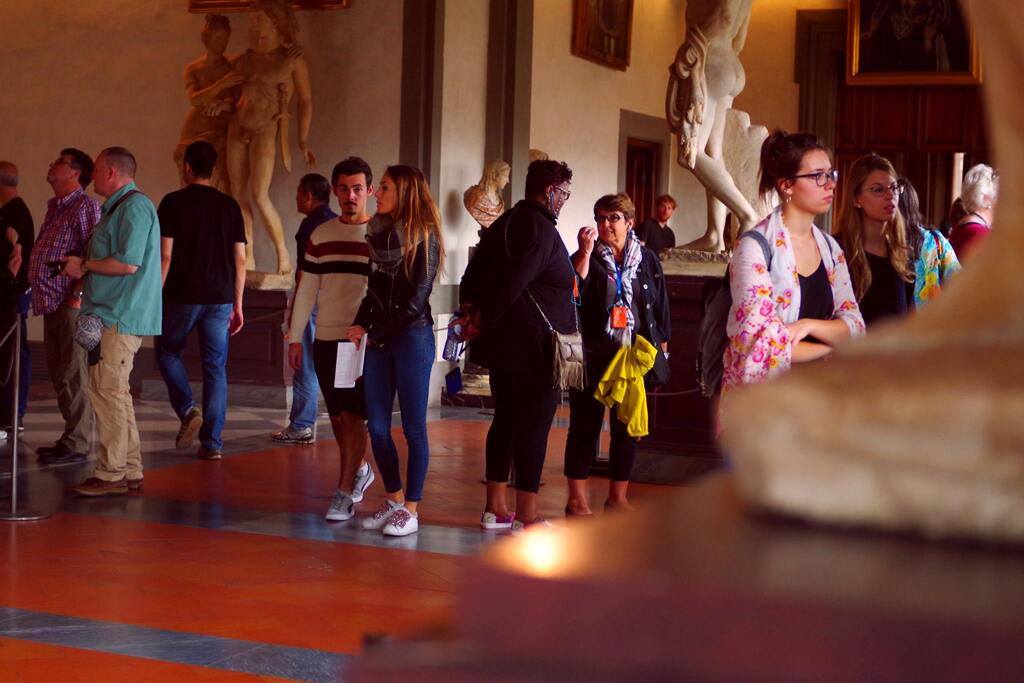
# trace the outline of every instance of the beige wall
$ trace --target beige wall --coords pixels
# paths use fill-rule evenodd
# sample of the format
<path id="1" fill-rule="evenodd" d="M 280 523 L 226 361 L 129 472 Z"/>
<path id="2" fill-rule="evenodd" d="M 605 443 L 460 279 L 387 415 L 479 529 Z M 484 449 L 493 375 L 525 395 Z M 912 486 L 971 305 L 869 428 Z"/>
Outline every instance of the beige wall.
<path id="1" fill-rule="evenodd" d="M 812 10 L 845 9 L 848 5 L 847 0 L 754 0 L 747 42 L 741 56 L 747 75 L 747 86 L 734 103 L 734 107 L 749 112 L 752 122 L 772 129 L 780 127 L 792 132 L 798 127 L 799 89 L 793 79 L 795 56 L 796 10 Z"/>
<path id="2" fill-rule="evenodd" d="M 156 201 L 178 186 L 177 175 L 171 157 L 187 107 L 182 84 L 183 65 L 203 54 L 199 36 L 203 16 L 187 13 L 185 0 L 115 0 L 76 2 L 65 0 L 4 0 L 0 16 L 0 39 L 4 60 L 3 126 L 0 130 L 0 157 L 9 158 L 21 166 L 22 193 L 39 224 L 51 193 L 45 181 L 46 168 L 62 146 L 77 146 L 93 154 L 105 146 L 120 144 L 132 149 L 139 161 L 138 185 Z M 348 11 L 300 11 L 301 38 L 310 66 L 314 92 L 314 114 L 310 143 L 320 162 L 315 170 L 329 177 L 333 163 L 350 154 L 363 155 L 377 172 L 398 159 L 401 64 L 402 0 L 376 0 L 356 3 Z M 300 217 L 294 210 L 295 185 L 305 171 L 297 148 L 293 148 L 294 169 L 289 175 L 278 165 L 271 194 L 285 222 L 290 247 L 294 250 L 292 235 Z M 229 53 L 245 48 L 247 19 L 245 14 L 230 14 L 233 32 Z M 256 232 L 257 266 L 272 267 L 270 243 L 260 229 Z"/>
<path id="3" fill-rule="evenodd" d="M 574 170 L 573 195 L 563 211 L 558 225 L 564 240 L 572 247 L 579 226 L 592 223 L 592 205 L 599 196 L 617 190 L 620 108 L 663 118 L 667 71 L 683 35 L 683 0 L 635 0 L 630 67 L 623 73 L 574 56 L 570 53 L 572 28 L 572 0 L 538 0 L 535 5 L 533 52 L 530 146 L 544 150 L 555 159 L 566 161 Z M 680 192 L 683 173 L 677 166 L 670 173 L 669 187 L 672 192 Z"/>
<path id="4" fill-rule="evenodd" d="M 440 282 L 444 284 L 457 284 L 468 262 L 468 248 L 477 243 L 479 227 L 463 207 L 463 192 L 478 182 L 485 162 L 487 70 L 489 3 L 478 0 L 445 0 L 442 89 L 439 196 L 437 200 L 442 216 L 447 257 L 447 265 Z"/>

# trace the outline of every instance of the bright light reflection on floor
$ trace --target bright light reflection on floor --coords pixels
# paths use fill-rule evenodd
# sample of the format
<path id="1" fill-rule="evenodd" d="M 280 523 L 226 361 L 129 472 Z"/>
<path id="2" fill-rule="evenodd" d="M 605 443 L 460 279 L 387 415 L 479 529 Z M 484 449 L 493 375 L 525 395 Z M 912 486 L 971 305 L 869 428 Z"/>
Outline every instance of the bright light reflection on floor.
<path id="1" fill-rule="evenodd" d="M 555 574 L 565 560 L 564 535 L 550 529 L 536 529 L 526 534 L 518 548 L 527 572 L 542 577 L 549 577 Z"/>

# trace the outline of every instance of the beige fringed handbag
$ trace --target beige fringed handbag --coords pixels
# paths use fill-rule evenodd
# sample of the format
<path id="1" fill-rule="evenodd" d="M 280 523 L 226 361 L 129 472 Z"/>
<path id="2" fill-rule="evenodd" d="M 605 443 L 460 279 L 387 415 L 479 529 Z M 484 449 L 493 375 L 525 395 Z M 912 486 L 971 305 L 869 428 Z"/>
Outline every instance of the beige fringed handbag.
<path id="1" fill-rule="evenodd" d="M 569 388 L 583 390 L 586 382 L 583 345 L 583 339 L 579 327 L 579 319 L 575 304 L 573 304 L 574 315 L 576 322 L 576 332 L 568 334 L 560 333 L 554 329 L 547 317 L 527 288 L 526 293 L 534 304 L 551 333 L 553 348 L 553 359 L 552 363 L 553 379 L 553 387 L 564 391 Z"/>

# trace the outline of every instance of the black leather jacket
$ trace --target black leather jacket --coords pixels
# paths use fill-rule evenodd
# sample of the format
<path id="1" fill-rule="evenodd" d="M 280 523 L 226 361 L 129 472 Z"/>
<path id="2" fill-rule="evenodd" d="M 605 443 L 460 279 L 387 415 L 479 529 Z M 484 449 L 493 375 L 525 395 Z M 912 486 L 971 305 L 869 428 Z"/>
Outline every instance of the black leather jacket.
<path id="1" fill-rule="evenodd" d="M 366 329 L 372 345 L 383 346 L 390 339 L 405 329 L 432 326 L 433 320 L 429 299 L 437 273 L 440 254 L 440 244 L 432 237 L 418 248 L 410 273 L 406 271 L 404 260 L 395 267 L 386 269 L 372 260 L 367 292 L 359 308 L 354 323 Z M 381 235 L 366 237 L 382 249 L 399 244 L 397 233 L 392 229 Z"/>

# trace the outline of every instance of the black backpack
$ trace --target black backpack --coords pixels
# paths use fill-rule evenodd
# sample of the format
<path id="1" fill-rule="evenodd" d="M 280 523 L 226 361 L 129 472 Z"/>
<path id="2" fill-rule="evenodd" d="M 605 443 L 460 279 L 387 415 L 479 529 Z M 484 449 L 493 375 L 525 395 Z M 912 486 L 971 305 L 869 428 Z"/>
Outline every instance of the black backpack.
<path id="1" fill-rule="evenodd" d="M 709 280 L 704 287 L 701 299 L 702 316 L 699 329 L 696 369 L 696 376 L 701 394 L 709 398 L 718 394 L 721 386 L 724 365 L 723 360 L 724 352 L 728 344 L 726 325 L 732 302 L 731 296 L 729 268 L 722 279 Z M 758 231 L 749 230 L 740 235 L 740 239 L 751 237 L 761 245 L 769 272 L 771 268 L 772 254 L 766 237 Z"/>

